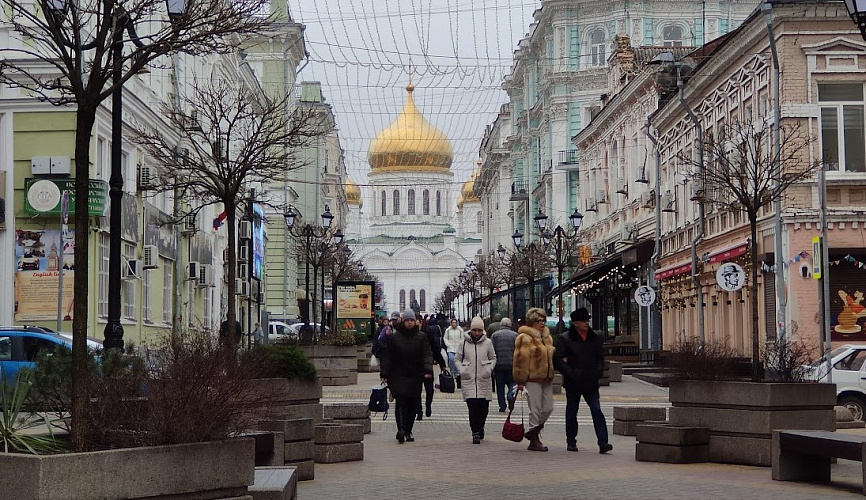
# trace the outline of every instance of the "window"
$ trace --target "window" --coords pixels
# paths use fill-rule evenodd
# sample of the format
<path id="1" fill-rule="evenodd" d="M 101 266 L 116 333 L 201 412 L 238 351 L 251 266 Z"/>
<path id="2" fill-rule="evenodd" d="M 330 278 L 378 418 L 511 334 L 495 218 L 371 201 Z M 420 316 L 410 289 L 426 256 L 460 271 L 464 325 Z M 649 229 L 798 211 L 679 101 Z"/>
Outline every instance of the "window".
<path id="1" fill-rule="evenodd" d="M 866 134 L 864 134 L 864 112 L 863 85 L 859 83 L 839 83 L 837 84 L 818 84 L 818 97 L 820 106 L 822 159 L 829 170 L 853 172 L 866 172 Z"/>
<path id="2" fill-rule="evenodd" d="M 151 289 L 151 270 L 142 270 L 142 278 L 143 276 L 142 285 L 142 318 L 144 322 L 152 323 L 152 312 Z"/>
<path id="3" fill-rule="evenodd" d="M 12 343 L 10 336 L 2 336 L 0 339 L 0 361 L 8 361 L 12 359 L 11 343 Z"/>
<path id="4" fill-rule="evenodd" d="M 213 322 L 213 301 L 212 288 L 207 286 L 204 290 L 204 295 L 203 308 L 204 310 L 203 319 L 204 329 L 210 329 Z"/>
<path id="5" fill-rule="evenodd" d="M 835 364 L 834 368 L 839 370 L 850 371 L 860 371 L 866 359 L 866 350 L 857 350 Z"/>
<path id="6" fill-rule="evenodd" d="M 130 320 L 136 320 L 135 307 L 135 290 L 137 281 L 134 279 L 127 279 L 122 282 L 123 294 L 123 318 Z M 128 261 L 135 260 L 135 246 L 131 244 L 125 243 L 123 251 L 124 267 Z"/>
<path id="7" fill-rule="evenodd" d="M 430 200 L 429 191 L 425 189 L 422 195 L 423 215 L 429 215 L 430 211 Z"/>
<path id="8" fill-rule="evenodd" d="M 23 361 L 34 362 L 39 352 L 44 351 L 52 352 L 56 348 L 58 344 L 44 339 L 33 337 L 22 336 Z"/>
<path id="9" fill-rule="evenodd" d="M 410 300 L 409 301 L 410 307 L 414 306 L 416 303 L 416 292 L 414 289 L 410 289 L 409 296 Z"/>
<path id="10" fill-rule="evenodd" d="M 98 316 L 105 319 L 108 315 L 108 301 L 107 297 L 108 289 L 109 242 L 109 236 L 105 233 L 100 233 L 98 241 Z"/>
<path id="11" fill-rule="evenodd" d="M 400 202 L 399 191 L 394 189 L 393 194 L 393 215 L 400 215 Z"/>
<path id="12" fill-rule="evenodd" d="M 406 294 L 405 290 L 400 290 L 399 295 L 399 308 L 401 311 L 406 309 Z"/>
<path id="13" fill-rule="evenodd" d="M 668 47 L 678 47 L 682 46 L 682 28 L 675 26 L 671 26 L 663 29 L 663 46 Z"/>
<path id="14" fill-rule="evenodd" d="M 437 190 L 436 195 L 436 213 L 437 217 L 442 215 L 441 210 L 441 192 Z"/>
<path id="15" fill-rule="evenodd" d="M 422 288 L 419 292 L 419 296 L 420 308 L 422 311 L 426 311 L 426 291 Z"/>
<path id="16" fill-rule="evenodd" d="M 408 190 L 407 207 L 407 215 L 415 215 L 415 190 L 413 189 Z"/>
<path id="17" fill-rule="evenodd" d="M 476 232 L 481 233 L 483 232 L 483 215 L 481 211 L 477 211 L 479 212 L 476 212 Z"/>
<path id="18" fill-rule="evenodd" d="M 590 42 L 591 62 L 592 66 L 603 66 L 606 62 L 606 52 L 604 32 L 599 29 L 594 31 L 593 31 L 590 37 Z"/>
<path id="19" fill-rule="evenodd" d="M 162 263 L 164 271 L 163 290 L 162 305 L 163 309 L 162 316 L 162 321 L 167 324 L 172 324 L 172 308 L 173 286 L 173 261 L 166 259 L 162 259 Z"/>
<path id="20" fill-rule="evenodd" d="M 381 215 L 384 216 L 386 215 L 386 203 L 387 199 L 386 192 L 383 190 L 381 193 Z"/>

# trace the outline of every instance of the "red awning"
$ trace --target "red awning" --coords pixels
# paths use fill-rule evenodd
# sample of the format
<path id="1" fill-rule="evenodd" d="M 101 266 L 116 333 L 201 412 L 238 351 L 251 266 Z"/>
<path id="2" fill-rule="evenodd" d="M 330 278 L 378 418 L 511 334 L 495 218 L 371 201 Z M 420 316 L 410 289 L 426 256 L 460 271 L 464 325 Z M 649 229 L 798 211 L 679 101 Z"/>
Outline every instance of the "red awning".
<path id="1" fill-rule="evenodd" d="M 679 264 L 674 266 L 663 269 L 655 273 L 655 279 L 658 280 L 664 279 L 683 274 L 690 272 L 692 267 L 690 261 L 685 263 Z"/>
<path id="2" fill-rule="evenodd" d="M 743 243 L 736 246 L 712 254 L 709 258 L 709 263 L 716 263 L 726 261 L 742 255 L 746 253 L 748 248 L 748 243 Z"/>

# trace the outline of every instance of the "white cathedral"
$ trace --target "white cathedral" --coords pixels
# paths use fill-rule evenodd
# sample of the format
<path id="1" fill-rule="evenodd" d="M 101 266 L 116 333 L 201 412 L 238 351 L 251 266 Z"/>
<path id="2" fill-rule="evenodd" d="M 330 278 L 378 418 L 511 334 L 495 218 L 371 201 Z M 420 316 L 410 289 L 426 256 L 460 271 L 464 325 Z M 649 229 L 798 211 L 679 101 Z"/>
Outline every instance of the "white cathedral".
<path id="1" fill-rule="evenodd" d="M 368 154 L 370 169 L 368 176 L 369 184 L 363 191 L 349 179 L 345 187 L 349 209 L 348 229 L 358 228 L 360 232 L 347 234 L 348 243 L 367 271 L 378 278 L 384 286 L 384 297 L 380 307 L 389 311 L 405 310 L 416 300 L 423 314 L 433 313 L 435 299 L 442 294 L 447 283 L 464 269 L 468 263 L 475 260 L 481 248 L 482 217 L 480 200 L 474 194 L 473 187 L 478 171 L 458 191 L 453 184 L 453 149 L 448 138 L 425 118 L 416 106 L 413 97 L 414 85 L 407 85 L 407 101 L 399 116 L 371 142 Z M 459 192 L 454 213 L 454 196 Z"/>

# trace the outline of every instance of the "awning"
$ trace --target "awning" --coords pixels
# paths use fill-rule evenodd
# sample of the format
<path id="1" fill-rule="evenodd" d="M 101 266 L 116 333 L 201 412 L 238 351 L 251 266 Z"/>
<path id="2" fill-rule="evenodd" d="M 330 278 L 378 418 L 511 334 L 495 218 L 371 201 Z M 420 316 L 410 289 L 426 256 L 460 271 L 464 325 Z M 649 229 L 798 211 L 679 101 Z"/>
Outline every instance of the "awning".
<path id="1" fill-rule="evenodd" d="M 691 272 L 692 266 L 690 261 L 683 263 L 679 264 L 660 270 L 655 273 L 655 279 L 659 280 L 668 278 Z"/>
<path id="2" fill-rule="evenodd" d="M 726 261 L 742 255 L 746 253 L 748 249 L 748 243 L 741 243 L 741 244 L 725 249 L 710 255 L 709 259 L 709 263 L 716 263 Z"/>
<path id="3" fill-rule="evenodd" d="M 547 298 L 553 297 L 558 295 L 561 287 L 564 292 L 571 288 L 585 282 L 590 281 L 606 273 L 623 262 L 620 254 L 618 253 L 608 259 L 594 263 L 577 271 L 559 287 L 553 289 L 547 294 Z"/>

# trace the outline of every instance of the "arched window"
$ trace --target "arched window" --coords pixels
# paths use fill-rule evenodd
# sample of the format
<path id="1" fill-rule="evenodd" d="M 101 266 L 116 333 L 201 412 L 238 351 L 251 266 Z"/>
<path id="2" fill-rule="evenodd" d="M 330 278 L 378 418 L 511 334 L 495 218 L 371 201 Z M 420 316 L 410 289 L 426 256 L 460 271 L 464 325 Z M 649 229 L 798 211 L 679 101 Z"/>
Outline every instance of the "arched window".
<path id="1" fill-rule="evenodd" d="M 400 215 L 400 202 L 399 191 L 394 189 L 393 194 L 393 215 Z"/>
<path id="2" fill-rule="evenodd" d="M 481 211 L 477 211 L 479 212 L 476 212 L 476 232 L 481 233 L 483 232 L 483 216 Z"/>
<path id="3" fill-rule="evenodd" d="M 437 190 L 436 193 L 436 214 L 437 216 L 441 216 L 441 192 Z"/>
<path id="4" fill-rule="evenodd" d="M 668 47 L 678 47 L 682 46 L 682 42 L 683 34 L 682 28 L 675 26 L 670 26 L 663 29 L 663 46 Z"/>
<path id="5" fill-rule="evenodd" d="M 426 311 L 426 293 L 424 289 L 419 290 L 419 296 L 420 308 L 422 311 Z"/>
<path id="6" fill-rule="evenodd" d="M 605 38 L 604 33 L 600 28 L 591 33 L 590 42 L 591 62 L 592 66 L 603 66 L 606 62 L 606 55 Z"/>
<path id="7" fill-rule="evenodd" d="M 402 311 L 406 309 L 406 291 L 401 289 L 399 293 L 399 309 Z"/>
<path id="8" fill-rule="evenodd" d="M 387 197 L 386 192 L 383 190 L 381 193 L 381 215 L 384 216 L 386 215 L 386 211 Z"/>
<path id="9" fill-rule="evenodd" d="M 408 189 L 407 210 L 407 215 L 415 215 L 415 189 Z"/>
<path id="10" fill-rule="evenodd" d="M 423 215 L 429 215 L 430 211 L 430 202 L 429 191 L 425 189 L 422 194 L 422 197 Z"/>
<path id="11" fill-rule="evenodd" d="M 409 299 L 409 303 L 410 309 L 414 303 L 415 305 L 416 299 L 416 291 L 412 288 L 409 293 L 410 301 Z"/>

